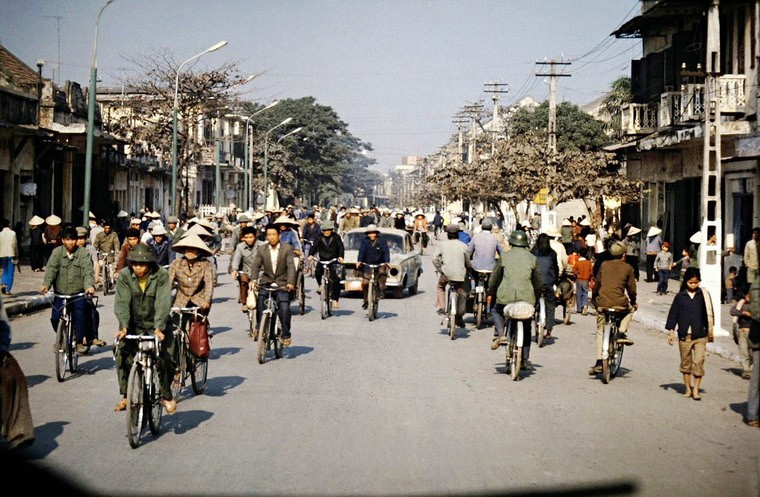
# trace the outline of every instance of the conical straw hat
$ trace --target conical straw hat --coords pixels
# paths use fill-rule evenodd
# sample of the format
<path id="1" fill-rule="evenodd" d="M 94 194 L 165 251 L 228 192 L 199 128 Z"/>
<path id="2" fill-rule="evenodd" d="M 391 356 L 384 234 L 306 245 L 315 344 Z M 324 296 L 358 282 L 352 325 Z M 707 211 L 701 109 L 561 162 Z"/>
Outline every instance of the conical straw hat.
<path id="1" fill-rule="evenodd" d="M 177 242 L 173 245 L 172 249 L 177 252 L 184 253 L 185 249 L 192 248 L 198 249 L 203 255 L 208 256 L 212 255 L 212 251 L 198 235 L 193 234 L 189 234 L 184 236 Z"/>
<path id="2" fill-rule="evenodd" d="M 201 238 L 209 238 L 213 236 L 207 229 L 202 226 L 195 224 L 183 234 L 182 237 L 193 235 L 198 236 Z"/>
<path id="3" fill-rule="evenodd" d="M 59 225 L 61 222 L 61 218 L 53 214 L 45 218 L 45 223 L 48 225 Z"/>
<path id="4" fill-rule="evenodd" d="M 292 226 L 299 226 L 299 225 L 296 221 L 289 217 L 284 215 L 280 215 L 273 223 L 274 224 L 288 224 Z"/>
<path id="5" fill-rule="evenodd" d="M 654 236 L 659 234 L 663 231 L 661 229 L 654 226 L 651 226 L 647 233 L 647 237 Z"/>
<path id="6" fill-rule="evenodd" d="M 37 226 L 42 224 L 46 221 L 45 220 L 39 216 L 35 215 L 28 221 L 29 225 L 33 226 Z"/>

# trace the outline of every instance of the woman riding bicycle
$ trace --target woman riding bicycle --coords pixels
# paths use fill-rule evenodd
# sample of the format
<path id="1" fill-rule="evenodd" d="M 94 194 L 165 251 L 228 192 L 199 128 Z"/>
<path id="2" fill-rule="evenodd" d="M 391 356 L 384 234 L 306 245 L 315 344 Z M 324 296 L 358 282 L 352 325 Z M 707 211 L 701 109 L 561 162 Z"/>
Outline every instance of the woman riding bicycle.
<path id="1" fill-rule="evenodd" d="M 204 315 L 209 313 L 214 290 L 212 263 L 206 258 L 212 256 L 213 252 L 201 238 L 194 234 L 187 234 L 172 247 L 174 251 L 183 255 L 172 262 L 169 269 L 169 279 L 172 286 L 176 285 L 177 291 L 172 307 L 198 307 Z M 191 319 L 191 314 L 183 314 L 183 320 Z M 184 321 L 178 325 L 184 327 Z"/>
<path id="2" fill-rule="evenodd" d="M 114 411 L 124 411 L 127 406 L 128 377 L 138 346 L 133 342 L 121 341 L 127 334 L 154 335 L 161 341 L 160 361 L 158 363 L 163 405 L 168 414 L 175 413 L 177 403 L 173 400 L 170 386 L 174 370 L 172 333 L 166 333 L 171 302 L 171 287 L 168 271 L 156 264 L 156 259 L 150 247 L 138 243 L 129 254 L 129 267 L 122 271 L 122 275 L 117 282 L 114 311 L 119 325 L 119 330 L 115 336 L 118 343 L 116 351 L 116 366 L 119 388 L 122 399 L 115 407 Z"/>

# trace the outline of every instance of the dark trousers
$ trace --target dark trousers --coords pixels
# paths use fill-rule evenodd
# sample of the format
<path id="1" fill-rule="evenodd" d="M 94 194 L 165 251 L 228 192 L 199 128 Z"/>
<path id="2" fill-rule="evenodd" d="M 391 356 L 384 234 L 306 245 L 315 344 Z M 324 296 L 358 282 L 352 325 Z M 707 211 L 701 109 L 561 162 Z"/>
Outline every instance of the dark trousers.
<path id="1" fill-rule="evenodd" d="M 75 330 L 77 343 L 82 343 L 85 337 L 89 337 L 90 334 L 86 326 L 87 322 L 86 315 L 88 311 L 87 302 L 85 298 L 80 297 L 68 304 L 69 311 Z M 51 322 L 54 332 L 57 332 L 58 325 L 62 313 L 63 301 L 60 297 L 56 296 L 52 305 Z"/>
<path id="2" fill-rule="evenodd" d="M 640 276 L 639 263 L 638 256 L 634 255 L 628 254 L 625 259 L 626 263 L 630 265 L 633 269 L 635 278 L 638 282 Z"/>
<path id="3" fill-rule="evenodd" d="M 44 249 L 43 245 L 30 245 L 30 263 L 32 270 L 42 269 L 45 264 Z"/>
<path id="4" fill-rule="evenodd" d="M 25 376 L 17 362 L 9 352 L 0 352 L 0 434 L 12 448 L 34 441 L 34 427 L 28 397 L 28 390 Z"/>
<path id="5" fill-rule="evenodd" d="M 159 376 L 161 393 L 163 399 L 172 399 L 171 384 L 173 379 L 176 367 L 174 358 L 175 352 L 175 345 L 173 331 L 167 327 L 164 333 L 165 339 L 161 342 L 161 346 L 158 361 Z M 120 392 L 123 397 L 126 397 L 127 393 L 129 375 L 137 350 L 137 344 L 133 341 L 122 340 L 118 345 L 115 357 L 117 377 Z M 141 334 L 130 329 L 129 334 Z"/>
<path id="6" fill-rule="evenodd" d="M 666 269 L 658 269 L 658 278 L 657 293 L 667 293 L 668 285 L 668 279 L 670 271 Z"/>
<path id="7" fill-rule="evenodd" d="M 500 304 L 498 303 L 493 306 L 491 315 L 494 321 L 495 335 L 502 338 L 506 336 L 506 325 L 508 321 L 503 315 L 505 304 Z M 527 361 L 529 358 L 531 339 L 531 327 L 532 319 L 523 320 L 523 356 Z M 511 322 L 510 325 L 515 326 L 517 322 Z"/>
<path id="8" fill-rule="evenodd" d="M 330 264 L 331 278 L 330 298 L 337 301 L 339 300 L 342 287 L 340 280 L 342 276 L 341 272 L 342 266 L 338 263 Z M 321 285 L 322 279 L 324 272 L 324 264 L 316 264 L 315 273 L 316 281 L 318 286 Z"/>
<path id="9" fill-rule="evenodd" d="M 654 263 L 656 258 L 656 254 L 646 254 L 646 265 L 647 277 L 646 281 L 649 282 L 657 281 L 655 276 L 655 272 Z"/>
<path id="10" fill-rule="evenodd" d="M 291 317 L 290 306 L 291 294 L 284 290 L 279 290 L 276 297 L 279 303 L 278 308 L 278 317 L 282 326 L 282 339 L 291 338 Z M 259 292 L 258 302 L 256 311 L 257 323 L 260 323 L 263 310 L 265 306 L 266 299 L 270 293 L 268 290 L 261 288 Z"/>

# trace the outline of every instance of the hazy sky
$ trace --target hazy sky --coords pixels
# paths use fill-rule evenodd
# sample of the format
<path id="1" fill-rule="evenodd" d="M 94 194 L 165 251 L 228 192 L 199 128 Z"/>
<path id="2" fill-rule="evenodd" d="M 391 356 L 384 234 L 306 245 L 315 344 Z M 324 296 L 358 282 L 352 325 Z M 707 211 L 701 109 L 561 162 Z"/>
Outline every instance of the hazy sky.
<path id="1" fill-rule="evenodd" d="M 314 96 L 318 103 L 334 108 L 356 137 L 373 145 L 379 170 L 399 164 L 403 155 L 426 155 L 436 152 L 456 130 L 451 117 L 466 104 L 483 99 L 489 109 L 492 101 L 484 91 L 485 82 L 508 83 L 510 92 L 502 96 L 501 105 L 512 103 L 529 94 L 541 102 L 548 97 L 548 83 L 534 74 L 543 70 L 535 61 L 562 58 L 574 62 L 563 69 L 572 77 L 558 79 L 558 99 L 582 105 L 602 95 L 616 77 L 630 74 L 630 60 L 641 57 L 640 40 L 617 40 L 609 34 L 639 12 L 639 0 L 461 0 L 457 1 L 381 0 L 114 0 L 101 16 L 98 50 L 99 85 L 115 85 L 130 68 L 126 58 L 168 48 L 180 62 L 225 39 L 230 43 L 221 50 L 201 57 L 196 68 L 208 68 L 226 61 L 238 61 L 243 73 L 265 73 L 245 86 L 244 98 L 266 103 L 274 99 Z M 0 43 L 34 69 L 37 59 L 45 59 L 44 76 L 88 84 L 97 14 L 106 0 L 0 0 Z M 56 73 L 60 34 L 60 74 Z"/>

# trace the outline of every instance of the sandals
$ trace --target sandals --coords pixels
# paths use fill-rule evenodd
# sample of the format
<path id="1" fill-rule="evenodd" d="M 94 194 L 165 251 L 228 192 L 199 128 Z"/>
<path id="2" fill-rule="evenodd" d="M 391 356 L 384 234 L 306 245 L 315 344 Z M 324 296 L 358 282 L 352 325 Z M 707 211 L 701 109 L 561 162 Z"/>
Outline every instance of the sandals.
<path id="1" fill-rule="evenodd" d="M 746 424 L 750 427 L 760 428 L 760 420 L 756 419 L 752 420 L 748 420 Z"/>
<path id="2" fill-rule="evenodd" d="M 126 398 L 124 398 L 114 407 L 114 411 L 117 412 L 121 411 L 125 411 L 127 407 L 127 402 Z"/>

